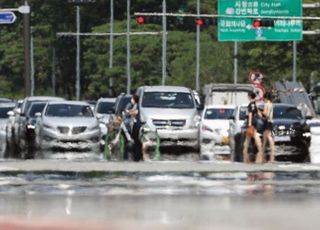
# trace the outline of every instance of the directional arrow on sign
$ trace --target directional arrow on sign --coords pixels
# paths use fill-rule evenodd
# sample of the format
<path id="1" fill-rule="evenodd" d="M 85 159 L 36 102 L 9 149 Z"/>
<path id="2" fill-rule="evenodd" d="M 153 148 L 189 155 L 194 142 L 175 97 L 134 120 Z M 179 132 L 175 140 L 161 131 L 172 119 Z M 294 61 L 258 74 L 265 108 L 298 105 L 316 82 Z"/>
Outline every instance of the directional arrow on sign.
<path id="1" fill-rule="evenodd" d="M 14 23 L 16 19 L 16 15 L 12 12 L 0 12 L 0 24 L 10 24 Z"/>

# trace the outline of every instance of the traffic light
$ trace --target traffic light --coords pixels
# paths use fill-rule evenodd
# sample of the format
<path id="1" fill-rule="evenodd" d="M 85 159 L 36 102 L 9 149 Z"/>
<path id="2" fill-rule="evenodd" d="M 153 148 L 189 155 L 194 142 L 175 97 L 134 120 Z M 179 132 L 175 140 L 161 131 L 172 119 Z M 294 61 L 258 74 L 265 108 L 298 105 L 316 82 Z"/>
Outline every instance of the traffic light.
<path id="1" fill-rule="evenodd" d="M 195 22 L 197 26 L 211 26 L 216 24 L 216 20 L 215 22 L 214 18 L 196 18 Z"/>
<path id="2" fill-rule="evenodd" d="M 196 25 L 200 26 L 204 25 L 204 21 L 201 19 L 196 19 Z"/>
<path id="3" fill-rule="evenodd" d="M 136 19 L 137 23 L 139 24 L 143 24 L 145 22 L 145 18 L 141 16 L 138 16 Z"/>
<path id="4" fill-rule="evenodd" d="M 162 17 L 156 16 L 137 16 L 136 18 L 136 22 L 139 24 L 160 24 L 158 25 L 162 24 Z"/>
<path id="5" fill-rule="evenodd" d="M 253 28 L 268 27 L 274 27 L 275 24 L 274 20 L 263 20 L 257 19 L 255 20 L 254 20 L 252 24 Z"/>

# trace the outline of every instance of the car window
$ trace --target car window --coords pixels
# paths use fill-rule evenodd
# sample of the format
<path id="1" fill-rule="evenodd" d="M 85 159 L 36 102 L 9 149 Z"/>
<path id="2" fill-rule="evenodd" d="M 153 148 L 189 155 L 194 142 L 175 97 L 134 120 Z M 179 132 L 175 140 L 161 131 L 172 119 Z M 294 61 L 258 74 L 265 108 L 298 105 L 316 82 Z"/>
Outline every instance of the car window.
<path id="1" fill-rule="evenodd" d="M 129 104 L 131 100 L 131 96 L 125 96 L 121 98 L 116 106 L 115 114 L 117 115 L 121 115 L 122 111 L 124 110 L 127 105 L 128 104 Z"/>
<path id="2" fill-rule="evenodd" d="M 143 94 L 142 103 L 142 107 L 164 108 L 184 108 L 188 109 L 196 107 L 195 106 L 191 93 L 175 92 L 146 92 Z"/>
<path id="3" fill-rule="evenodd" d="M 247 107 L 243 106 L 240 107 L 239 116 L 239 120 L 245 120 L 247 117 Z"/>
<path id="4" fill-rule="evenodd" d="M 27 113 L 27 116 L 30 117 L 35 117 L 35 114 L 39 112 L 42 112 L 46 104 L 47 103 L 38 103 L 40 104 L 36 103 L 38 104 L 32 104 Z"/>
<path id="5" fill-rule="evenodd" d="M 99 102 L 97 106 L 97 113 L 104 114 L 111 114 L 113 113 L 114 103 L 112 102 Z"/>
<path id="6" fill-rule="evenodd" d="M 13 110 L 14 107 L 0 107 L 0 119 L 4 119 L 9 117 L 8 116 L 7 113 L 12 110 Z"/>
<path id="7" fill-rule="evenodd" d="M 207 119 L 211 120 L 220 119 L 230 119 L 233 114 L 234 109 L 218 108 L 213 108 L 209 109 L 206 109 L 204 118 Z"/>
<path id="8" fill-rule="evenodd" d="M 301 111 L 294 107 L 280 106 L 275 106 L 273 112 L 273 118 L 276 119 L 302 119 L 302 116 Z"/>
<path id="9" fill-rule="evenodd" d="M 48 105 L 45 115 L 47 116 L 54 117 L 92 117 L 94 116 L 90 106 L 88 105 L 81 105 L 61 104 L 51 104 L 53 105 Z"/>

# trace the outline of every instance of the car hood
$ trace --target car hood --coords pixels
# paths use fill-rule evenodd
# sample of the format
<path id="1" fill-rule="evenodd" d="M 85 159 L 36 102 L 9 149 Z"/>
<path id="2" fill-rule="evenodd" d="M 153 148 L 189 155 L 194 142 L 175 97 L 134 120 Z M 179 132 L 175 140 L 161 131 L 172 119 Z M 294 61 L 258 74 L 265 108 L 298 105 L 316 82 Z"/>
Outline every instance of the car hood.
<path id="1" fill-rule="evenodd" d="M 278 126 L 280 125 L 289 126 L 293 124 L 301 124 L 301 125 L 305 123 L 305 121 L 304 120 L 294 119 L 273 119 L 273 125 L 277 125 Z"/>
<path id="2" fill-rule="evenodd" d="M 90 117 L 76 118 L 72 117 L 68 118 L 61 118 L 51 117 L 49 118 L 43 118 L 43 123 L 50 126 L 54 127 L 61 126 L 75 127 L 76 126 L 84 126 L 88 127 L 97 126 L 98 124 L 98 120 L 94 117 Z"/>
<path id="3" fill-rule="evenodd" d="M 194 117 L 195 116 L 197 111 L 194 109 L 177 109 L 159 108 L 144 108 L 140 110 L 142 120 L 152 119 L 167 120 L 173 119 L 177 120 L 182 119 L 190 119 L 190 117 Z"/>

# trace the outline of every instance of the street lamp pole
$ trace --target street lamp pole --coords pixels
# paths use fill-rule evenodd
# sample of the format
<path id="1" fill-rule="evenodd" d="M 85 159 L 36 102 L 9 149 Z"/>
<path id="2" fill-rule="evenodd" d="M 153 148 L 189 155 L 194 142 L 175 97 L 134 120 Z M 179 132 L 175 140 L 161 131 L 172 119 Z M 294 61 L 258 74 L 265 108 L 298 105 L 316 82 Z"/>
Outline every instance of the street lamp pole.
<path id="1" fill-rule="evenodd" d="M 79 37 L 80 29 L 80 6 L 77 5 L 76 8 L 77 14 L 76 12 L 76 17 L 77 31 L 78 35 L 76 37 L 76 87 L 76 99 L 79 100 L 80 100 L 80 95 L 81 91 L 80 86 L 80 35 Z"/>
<path id="2" fill-rule="evenodd" d="M 24 75 L 25 75 L 24 79 L 25 87 L 25 94 L 26 96 L 30 96 L 31 94 L 31 82 L 30 77 L 31 71 L 30 52 L 30 40 L 31 42 L 30 35 L 30 13 L 24 13 L 23 16 L 24 36 L 24 63 L 25 71 Z M 27 1 L 25 1 L 25 7 L 28 8 L 29 6 Z"/>

